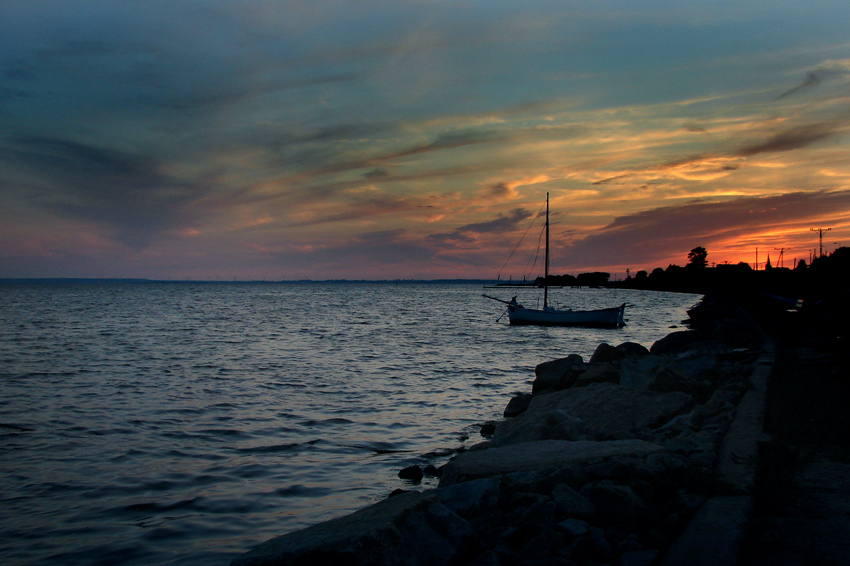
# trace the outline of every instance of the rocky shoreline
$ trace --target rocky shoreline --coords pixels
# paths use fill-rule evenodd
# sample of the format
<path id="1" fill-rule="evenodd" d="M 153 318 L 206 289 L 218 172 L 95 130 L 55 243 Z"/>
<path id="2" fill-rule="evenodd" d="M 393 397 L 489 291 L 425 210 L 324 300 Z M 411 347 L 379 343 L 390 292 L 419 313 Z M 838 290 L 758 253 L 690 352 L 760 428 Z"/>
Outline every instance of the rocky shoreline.
<path id="1" fill-rule="evenodd" d="M 753 505 L 753 492 L 759 443 L 763 441 L 766 386 L 775 356 L 774 342 L 736 302 L 705 300 L 690 313 L 689 330 L 671 333 L 648 349 L 636 344 L 600 345 L 589 361 L 575 355 L 539 364 L 531 392 L 516 396 L 505 409 L 505 419 L 485 430 L 487 440 L 454 457 L 442 470 L 438 488 L 422 491 L 404 491 L 355 513 L 270 540 L 232 561 L 232 566 L 265 565 L 473 565 L 478 566 L 612 564 L 624 565 L 734 564 Z"/>

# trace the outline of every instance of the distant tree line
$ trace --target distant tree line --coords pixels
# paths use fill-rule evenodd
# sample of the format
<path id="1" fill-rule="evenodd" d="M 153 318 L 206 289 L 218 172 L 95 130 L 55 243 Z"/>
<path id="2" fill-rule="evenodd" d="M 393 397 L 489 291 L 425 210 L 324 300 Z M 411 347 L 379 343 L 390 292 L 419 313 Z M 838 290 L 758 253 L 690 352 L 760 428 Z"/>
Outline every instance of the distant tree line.
<path id="1" fill-rule="evenodd" d="M 625 288 L 687 292 L 703 294 L 714 290 L 750 290 L 759 289 L 780 294 L 815 294 L 847 289 L 850 281 L 850 248 L 842 247 L 829 254 L 813 259 L 810 266 L 804 261 L 798 262 L 794 269 L 772 267 L 768 262 L 763 270 L 755 271 L 748 263 L 728 264 L 719 264 L 714 267 L 708 267 L 707 257 L 709 253 L 702 247 L 696 247 L 688 255 L 688 263 L 683 267 L 671 264 L 666 269 L 656 268 L 649 273 L 641 271 L 621 282 L 616 282 L 609 285 Z"/>
<path id="2" fill-rule="evenodd" d="M 665 269 L 658 267 L 649 272 L 642 270 L 622 281 L 610 282 L 610 273 L 602 272 L 581 273 L 577 276 L 567 275 L 550 275 L 547 283 L 552 286 L 610 287 L 696 293 L 701 294 L 718 290 L 753 290 L 757 289 L 790 296 L 801 294 L 815 294 L 847 290 L 850 283 L 850 248 L 842 247 L 829 254 L 813 259 L 810 265 L 803 261 L 798 262 L 794 269 L 773 267 L 768 263 L 763 270 L 755 271 L 748 263 L 724 264 L 708 267 L 708 252 L 703 246 L 697 246 L 688 253 L 688 262 L 684 267 L 672 264 Z M 545 278 L 539 277 L 534 283 L 542 285 Z"/>

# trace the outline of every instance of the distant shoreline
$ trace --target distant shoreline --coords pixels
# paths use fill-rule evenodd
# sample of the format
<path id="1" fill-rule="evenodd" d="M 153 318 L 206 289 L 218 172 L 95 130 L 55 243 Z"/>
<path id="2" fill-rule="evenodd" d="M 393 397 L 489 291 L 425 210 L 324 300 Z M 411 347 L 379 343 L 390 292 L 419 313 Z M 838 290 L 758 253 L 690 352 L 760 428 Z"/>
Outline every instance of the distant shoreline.
<path id="1" fill-rule="evenodd" d="M 308 279 L 292 280 L 180 280 L 132 278 L 0 278 L 0 284 L 210 284 L 214 285 L 219 284 L 323 284 L 331 283 L 348 284 L 486 284 L 492 284 L 495 280 L 483 279 L 382 279 L 378 280 L 358 279 L 337 279 L 315 280 Z"/>

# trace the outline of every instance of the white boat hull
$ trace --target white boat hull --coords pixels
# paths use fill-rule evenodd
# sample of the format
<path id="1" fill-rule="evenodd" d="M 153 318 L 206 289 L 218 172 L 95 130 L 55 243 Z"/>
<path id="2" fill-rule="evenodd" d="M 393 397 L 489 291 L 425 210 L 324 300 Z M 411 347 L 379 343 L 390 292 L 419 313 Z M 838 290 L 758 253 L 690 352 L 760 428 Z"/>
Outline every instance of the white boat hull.
<path id="1" fill-rule="evenodd" d="M 549 308 L 544 310 L 529 309 L 518 305 L 508 305 L 508 311 L 510 325 L 534 325 L 567 326 L 620 327 L 625 325 L 624 315 L 625 307 L 625 302 L 622 306 L 595 310 L 583 311 L 561 310 Z"/>

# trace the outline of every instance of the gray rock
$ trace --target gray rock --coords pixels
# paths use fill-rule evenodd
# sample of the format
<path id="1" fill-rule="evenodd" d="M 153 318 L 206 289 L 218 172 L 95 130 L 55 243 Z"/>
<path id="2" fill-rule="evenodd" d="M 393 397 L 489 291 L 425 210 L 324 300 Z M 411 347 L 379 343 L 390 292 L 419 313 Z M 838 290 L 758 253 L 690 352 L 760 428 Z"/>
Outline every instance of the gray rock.
<path id="1" fill-rule="evenodd" d="M 698 433 L 694 434 L 682 435 L 667 441 L 664 444 L 669 451 L 678 453 L 687 456 L 697 452 L 714 452 L 716 448 L 715 443 L 715 439 L 712 435 L 704 433 Z"/>
<path id="2" fill-rule="evenodd" d="M 608 363 L 618 361 L 625 357 L 625 352 L 614 347 L 606 343 L 600 343 L 594 352 L 589 361 L 590 364 L 599 363 Z"/>
<path id="3" fill-rule="evenodd" d="M 671 333 L 655 342 L 650 348 L 650 353 L 655 354 L 667 354 L 680 352 L 686 349 L 703 338 L 698 332 L 690 330 Z"/>
<path id="4" fill-rule="evenodd" d="M 684 356 L 676 359 L 677 363 L 684 373 L 694 378 L 705 372 L 715 368 L 718 364 L 718 359 L 716 355 L 710 354 L 704 354 L 700 353 L 700 355 L 694 356 Z"/>
<path id="5" fill-rule="evenodd" d="M 661 474 L 676 473 L 688 470 L 691 466 L 689 460 L 683 455 L 663 452 L 661 453 L 651 454 L 647 459 L 647 464 L 651 471 L 657 474 Z"/>
<path id="6" fill-rule="evenodd" d="M 421 468 L 417 465 L 412 465 L 402 469 L 398 473 L 398 477 L 402 479 L 408 480 L 414 482 L 420 482 L 423 477 L 423 473 Z"/>
<path id="7" fill-rule="evenodd" d="M 744 528 L 752 514 L 753 500 L 748 496 L 720 496 L 709 500 L 700 508 L 682 533 L 668 551 L 661 561 L 662 566 L 674 566 L 684 564 L 699 566 L 733 565 L 737 563 L 739 548 L 744 535 Z"/>
<path id="8" fill-rule="evenodd" d="M 553 529 L 543 529 L 540 533 L 530 539 L 521 549 L 520 554 L 524 558 L 523 566 L 534 566 L 539 564 L 541 566 L 553 566 L 560 563 L 551 560 L 558 560 L 552 556 L 561 549 L 566 541 L 563 534 Z"/>
<path id="9" fill-rule="evenodd" d="M 515 417 L 525 411 L 530 403 L 533 395 L 529 393 L 520 393 L 511 399 L 503 412 L 503 416 L 507 418 Z"/>
<path id="10" fill-rule="evenodd" d="M 610 544 L 605 537 L 604 531 L 600 528 L 593 526 L 588 528 L 587 537 L 591 543 L 592 548 L 597 558 L 601 560 L 610 561 L 615 556 Z"/>
<path id="11" fill-rule="evenodd" d="M 657 550 L 641 550 L 637 551 L 626 551 L 619 557 L 618 566 L 649 566 L 653 564 L 659 554 Z"/>
<path id="12" fill-rule="evenodd" d="M 586 368 L 580 355 L 572 354 L 567 357 L 542 363 L 535 367 L 535 374 L 536 378 L 532 385 L 532 393 L 536 393 L 547 390 L 559 391 L 571 387 L 578 374 Z"/>
<path id="13" fill-rule="evenodd" d="M 536 410 L 533 415 L 522 419 L 521 423 L 516 425 L 515 420 L 522 418 L 527 412 L 519 415 L 514 419 L 499 423 L 489 444 L 491 447 L 540 440 L 586 440 L 587 432 L 579 418 L 571 416 L 563 410 L 555 410 Z"/>
<path id="14" fill-rule="evenodd" d="M 712 451 L 704 451 L 702 452 L 697 452 L 693 453 L 688 456 L 689 461 L 699 466 L 706 468 L 712 468 L 717 460 L 717 454 Z"/>
<path id="15" fill-rule="evenodd" d="M 660 393 L 633 389 L 612 384 L 593 384 L 587 387 L 567 390 L 534 397 L 527 410 L 516 418 L 499 423 L 489 446 L 503 446 L 516 443 L 553 439 L 577 440 L 591 438 L 599 440 L 636 438 L 648 431 L 664 425 L 677 415 L 688 412 L 694 405 L 693 398 L 683 393 Z"/>
<path id="16" fill-rule="evenodd" d="M 433 501 L 433 495 L 416 492 L 407 492 L 380 502 L 355 513 L 269 540 L 232 561 L 232 566 L 248 566 L 270 564 L 283 566 L 310 562 L 330 564 L 335 563 L 356 565 L 391 564 L 394 553 L 404 540 L 398 526 L 410 514 L 424 511 Z M 445 563 L 446 559 L 438 559 L 438 563 Z"/>
<path id="17" fill-rule="evenodd" d="M 650 353 L 647 348 L 640 344 L 632 342 L 626 342 L 616 346 L 616 349 L 623 354 L 623 358 L 630 359 L 634 359 L 644 357 Z"/>
<path id="18" fill-rule="evenodd" d="M 462 516 L 493 506 L 497 503 L 498 499 L 500 482 L 500 478 L 483 478 L 446 487 L 436 491 L 437 496 L 442 504 L 455 513 Z"/>
<path id="19" fill-rule="evenodd" d="M 743 395 L 741 391 L 725 389 L 719 389 L 712 394 L 705 404 L 706 411 L 710 414 L 721 413 L 725 414 L 730 412 L 740 400 Z"/>
<path id="20" fill-rule="evenodd" d="M 555 503 L 544 498 L 541 498 L 524 511 L 520 517 L 519 526 L 536 530 L 541 530 L 545 528 L 550 528 L 554 526 L 555 514 L 556 507 Z"/>
<path id="21" fill-rule="evenodd" d="M 704 406 L 696 406 L 692 411 L 675 417 L 663 426 L 658 428 L 656 432 L 663 434 L 669 437 L 677 436 L 681 434 L 693 432 L 699 430 L 702 424 L 706 412 Z"/>
<path id="22" fill-rule="evenodd" d="M 432 464 L 428 464 L 423 469 L 423 474 L 427 476 L 434 477 L 440 477 L 442 470 L 438 468 Z"/>
<path id="23" fill-rule="evenodd" d="M 621 362 L 620 372 L 621 376 L 620 383 L 621 385 L 638 389 L 647 389 L 652 382 L 655 374 L 658 372 L 658 368 L 669 363 L 668 357 L 655 355 L 645 356 L 645 357 L 633 360 L 626 359 Z"/>
<path id="24" fill-rule="evenodd" d="M 568 518 L 558 523 L 556 526 L 559 530 L 571 538 L 577 538 L 583 536 L 587 533 L 589 525 L 587 522 L 576 518 Z"/>
<path id="25" fill-rule="evenodd" d="M 640 521 L 649 514 L 649 508 L 643 500 L 630 487 L 617 484 L 606 480 L 596 484 L 591 484 L 582 489 L 581 493 L 587 497 L 596 507 L 595 517 L 599 518 L 607 524 L 633 524 Z"/>
<path id="26" fill-rule="evenodd" d="M 492 422 L 488 422 L 481 425 L 479 431 L 480 435 L 486 438 L 493 435 L 497 424 Z"/>
<path id="27" fill-rule="evenodd" d="M 622 553 L 632 551 L 638 551 L 643 550 L 643 546 L 644 545 L 640 544 L 638 534 L 632 533 L 625 538 L 616 545 L 616 549 L 618 553 Z"/>
<path id="28" fill-rule="evenodd" d="M 398 524 L 398 529 L 401 536 L 400 544 L 383 559 L 385 564 L 404 564 L 428 566 L 435 564 L 449 565 L 457 552 L 457 547 L 474 536 L 474 531 L 467 522 L 438 503 L 426 507 L 424 512 L 408 513 Z"/>
<path id="29" fill-rule="evenodd" d="M 695 398 L 704 400 L 708 398 L 709 392 L 706 386 L 703 385 L 684 372 L 678 364 L 673 361 L 663 366 L 659 366 L 657 370 L 652 376 L 651 382 L 647 386 L 648 389 L 659 392 L 682 392 L 692 396 Z"/>
<path id="30" fill-rule="evenodd" d="M 602 442 L 545 440 L 465 452 L 454 457 L 446 466 L 439 486 L 446 486 L 474 479 L 525 471 L 551 470 L 568 467 L 593 460 L 617 455 L 632 456 L 643 456 L 662 451 L 663 447 L 644 441 L 634 439 Z"/>
<path id="31" fill-rule="evenodd" d="M 500 561 L 497 553 L 491 550 L 488 550 L 475 558 L 468 566 L 501 566 L 501 561 Z"/>
<path id="32" fill-rule="evenodd" d="M 595 511 L 595 506 L 585 497 L 567 485 L 565 484 L 558 484 L 552 492 L 552 497 L 557 509 L 562 513 L 574 517 L 591 517 Z"/>
<path id="33" fill-rule="evenodd" d="M 634 360 L 625 359 L 621 362 L 620 375 L 620 384 L 626 386 L 638 389 L 648 389 L 660 392 L 667 392 L 678 391 L 703 399 L 708 397 L 709 392 L 706 386 L 697 381 L 696 374 L 690 374 L 681 367 L 673 358 L 667 356 L 651 355 Z"/>
<path id="34" fill-rule="evenodd" d="M 609 383 L 620 384 L 620 374 L 619 367 L 612 363 L 604 362 L 590 364 L 587 370 L 578 375 L 572 387 L 584 387 L 593 383 Z"/>

